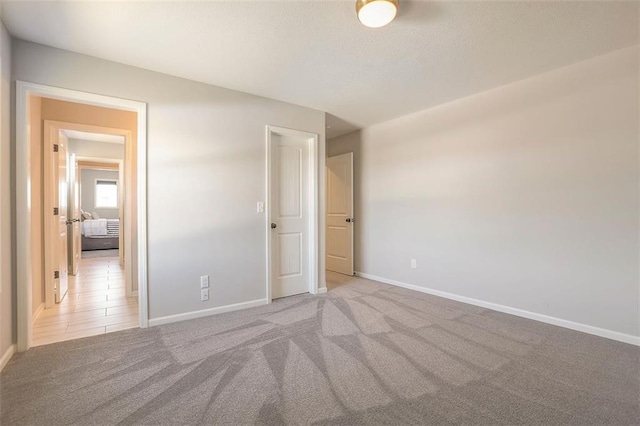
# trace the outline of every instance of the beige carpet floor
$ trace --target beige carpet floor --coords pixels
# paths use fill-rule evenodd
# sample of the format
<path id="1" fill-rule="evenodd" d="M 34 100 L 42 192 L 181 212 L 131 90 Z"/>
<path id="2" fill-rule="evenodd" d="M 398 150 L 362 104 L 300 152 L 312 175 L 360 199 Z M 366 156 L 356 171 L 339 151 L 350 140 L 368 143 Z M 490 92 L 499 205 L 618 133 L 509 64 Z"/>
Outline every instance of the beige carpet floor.
<path id="1" fill-rule="evenodd" d="M 330 274 L 331 291 L 321 296 L 304 295 L 286 298 L 263 307 L 145 329 L 135 329 L 39 347 L 14 356 L 0 376 L 0 421 L 1 425 L 216 424 L 222 425 L 277 424 L 401 425 L 406 424 L 604 424 L 617 425 L 640 424 L 640 351 L 637 347 L 371 281 Z"/>

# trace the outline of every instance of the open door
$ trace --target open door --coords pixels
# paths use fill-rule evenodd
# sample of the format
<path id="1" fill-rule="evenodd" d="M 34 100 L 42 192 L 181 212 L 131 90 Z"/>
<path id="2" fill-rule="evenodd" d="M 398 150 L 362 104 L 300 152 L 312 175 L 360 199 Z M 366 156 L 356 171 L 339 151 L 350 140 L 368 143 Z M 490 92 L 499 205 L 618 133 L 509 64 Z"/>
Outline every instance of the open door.
<path id="1" fill-rule="evenodd" d="M 68 214 L 69 218 L 67 222 L 69 236 L 68 240 L 69 244 L 69 275 L 76 275 L 78 272 L 79 264 L 81 257 L 81 229 L 79 189 L 76 154 L 69 154 L 69 197 Z"/>
<path id="2" fill-rule="evenodd" d="M 44 189 L 45 201 L 44 205 L 45 211 L 44 237 L 45 261 L 45 308 L 49 308 L 62 301 L 68 291 L 68 232 L 67 228 L 68 208 L 68 177 L 67 138 L 60 132 L 45 121 L 45 132 L 44 145 L 45 159 Z"/>
<path id="3" fill-rule="evenodd" d="M 124 233 L 125 226 L 124 222 L 125 200 L 125 187 L 124 168 L 121 161 L 118 168 L 119 175 L 118 192 L 118 201 L 119 211 L 118 215 L 119 219 L 119 264 L 121 268 L 125 268 L 125 246 L 124 242 L 125 238 Z M 131 287 L 131 283 L 129 281 L 127 284 L 127 290 L 129 293 Z"/>
<path id="4" fill-rule="evenodd" d="M 317 199 L 318 184 L 317 180 L 318 134 L 271 126 L 267 126 L 267 216 L 267 296 L 268 300 L 308 292 L 317 294 L 318 288 Z"/>
<path id="5" fill-rule="evenodd" d="M 327 215 L 326 220 L 326 269 L 348 275 L 354 275 L 353 246 L 354 219 L 353 214 L 353 153 L 344 154 L 327 158 L 326 163 L 327 170 L 326 177 L 326 189 L 327 193 L 326 206 Z"/>
<path id="6" fill-rule="evenodd" d="M 310 179 L 309 172 L 310 150 L 308 137 L 291 137 L 273 134 L 272 138 L 271 167 L 271 222 L 270 226 L 272 234 L 271 242 L 272 270 L 272 299 L 309 292 L 309 219 Z"/>

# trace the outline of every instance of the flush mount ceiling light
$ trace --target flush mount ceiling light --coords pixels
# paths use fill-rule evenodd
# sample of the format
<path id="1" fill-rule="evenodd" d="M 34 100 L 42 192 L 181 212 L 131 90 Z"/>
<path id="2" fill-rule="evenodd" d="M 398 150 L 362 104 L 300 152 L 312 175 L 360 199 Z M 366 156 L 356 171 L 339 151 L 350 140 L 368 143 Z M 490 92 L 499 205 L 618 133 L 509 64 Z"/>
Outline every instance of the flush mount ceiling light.
<path id="1" fill-rule="evenodd" d="M 356 0 L 356 10 L 358 18 L 362 24 L 368 27 L 375 28 L 381 27 L 391 22 L 396 16 L 398 8 L 398 0 Z"/>

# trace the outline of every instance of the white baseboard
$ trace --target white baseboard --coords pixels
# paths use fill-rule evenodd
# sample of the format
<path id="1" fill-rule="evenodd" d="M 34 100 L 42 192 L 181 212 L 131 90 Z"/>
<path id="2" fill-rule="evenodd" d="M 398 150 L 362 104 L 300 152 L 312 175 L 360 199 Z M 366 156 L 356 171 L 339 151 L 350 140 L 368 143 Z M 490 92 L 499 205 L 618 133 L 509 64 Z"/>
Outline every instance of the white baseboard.
<path id="1" fill-rule="evenodd" d="M 149 319 L 149 326 L 154 326 L 176 322 L 204 317 L 238 310 L 265 305 L 268 303 L 268 299 L 260 299 L 251 301 L 217 307 L 180 314 L 166 316 L 157 318 Z"/>
<path id="2" fill-rule="evenodd" d="M 319 287 L 316 294 L 322 294 L 327 293 L 327 287 L 321 287 L 320 289 Z"/>
<path id="3" fill-rule="evenodd" d="M 571 321 L 507 306 L 458 295 L 389 279 L 373 275 L 360 272 L 354 273 L 360 277 L 408 289 L 441 297 L 497 311 L 562 327 L 630 344 L 640 346 L 640 337 Z"/>
<path id="4" fill-rule="evenodd" d="M 44 310 L 45 304 L 43 303 L 41 303 L 35 311 L 32 316 L 32 323 L 35 323 L 39 316 L 42 312 Z"/>
<path id="5" fill-rule="evenodd" d="M 14 354 L 16 350 L 16 345 L 11 345 L 5 352 L 0 359 L 0 373 L 10 360 L 11 358 Z"/>

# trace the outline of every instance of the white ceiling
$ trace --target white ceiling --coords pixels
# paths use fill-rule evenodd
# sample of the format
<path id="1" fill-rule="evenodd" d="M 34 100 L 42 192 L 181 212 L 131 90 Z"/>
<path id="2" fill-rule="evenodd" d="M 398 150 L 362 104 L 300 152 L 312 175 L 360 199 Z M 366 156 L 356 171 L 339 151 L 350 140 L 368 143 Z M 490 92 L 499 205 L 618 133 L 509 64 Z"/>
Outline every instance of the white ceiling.
<path id="1" fill-rule="evenodd" d="M 80 131 L 72 130 L 63 130 L 63 132 L 67 138 L 76 140 L 85 141 L 91 141 L 109 143 L 124 144 L 125 140 L 124 136 L 106 134 L 96 133 L 92 133 Z"/>
<path id="2" fill-rule="evenodd" d="M 355 17 L 355 0 L 241 1 L 190 2 L 175 0 L 150 2 L 50 2 L 2 1 L 2 18 L 11 34 L 19 38 L 110 60 L 322 110 L 328 112 L 329 137 L 427 108 L 638 43 L 638 2 L 413 2 L 401 0 L 399 16 L 387 27 L 373 29 L 362 26 Z"/>

